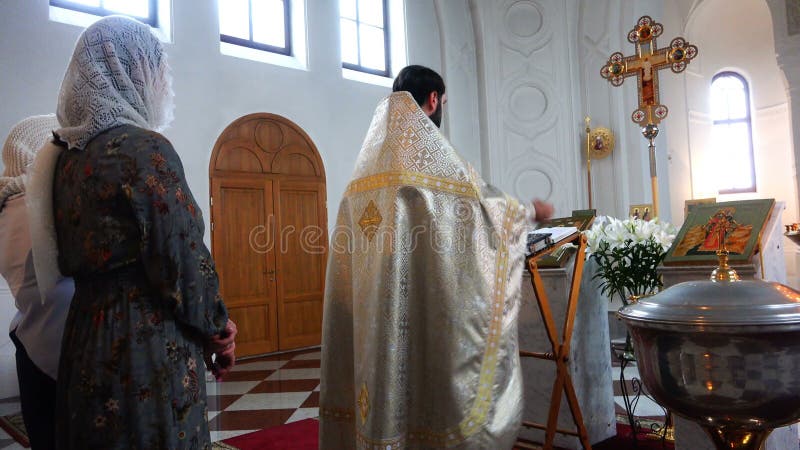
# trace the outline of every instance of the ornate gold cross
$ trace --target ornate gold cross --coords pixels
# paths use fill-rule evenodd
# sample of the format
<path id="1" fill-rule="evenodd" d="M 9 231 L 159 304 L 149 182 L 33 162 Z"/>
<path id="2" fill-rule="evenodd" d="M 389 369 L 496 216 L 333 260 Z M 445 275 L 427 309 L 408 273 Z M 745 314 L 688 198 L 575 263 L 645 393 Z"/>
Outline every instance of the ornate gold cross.
<path id="1" fill-rule="evenodd" d="M 636 54 L 625 58 L 621 52 L 614 52 L 601 70 L 601 76 L 611 82 L 615 86 L 620 86 L 627 77 L 636 76 L 638 80 L 638 98 L 639 106 L 633 113 L 631 117 L 634 122 L 642 126 L 650 124 L 656 125 L 668 115 L 668 108 L 660 102 L 658 75 L 658 71 L 670 67 L 674 73 L 681 73 L 698 52 L 697 47 L 686 42 L 681 36 L 672 40 L 669 47 L 657 48 L 656 38 L 663 34 L 663 26 L 648 16 L 643 16 L 638 21 L 636 26 L 628 34 L 628 41 L 636 45 Z"/>
<path id="2" fill-rule="evenodd" d="M 656 40 L 663 32 L 663 26 L 648 16 L 642 16 L 635 27 L 627 34 L 628 41 L 636 45 L 636 54 L 626 57 L 620 52 L 614 52 L 601 70 L 601 76 L 615 86 L 620 86 L 627 77 L 636 76 L 638 81 L 638 108 L 631 114 L 631 119 L 642 127 L 642 134 L 649 142 L 649 154 L 653 210 L 654 216 L 658 217 L 659 211 L 657 178 L 654 140 L 659 130 L 657 125 L 668 115 L 668 108 L 660 102 L 658 75 L 659 70 L 669 67 L 675 73 L 681 73 L 697 54 L 697 47 L 686 42 L 681 36 L 672 40 L 669 47 L 658 49 Z"/>

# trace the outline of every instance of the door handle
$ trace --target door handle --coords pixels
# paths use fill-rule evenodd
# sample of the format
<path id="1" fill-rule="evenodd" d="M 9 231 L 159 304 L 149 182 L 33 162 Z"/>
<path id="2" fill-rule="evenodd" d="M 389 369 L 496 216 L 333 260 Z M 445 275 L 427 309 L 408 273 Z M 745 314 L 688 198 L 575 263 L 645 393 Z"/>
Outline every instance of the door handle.
<path id="1" fill-rule="evenodd" d="M 276 275 L 278 271 L 276 270 L 271 270 L 264 272 L 264 273 L 269 276 L 269 280 L 274 282 L 275 280 L 275 275 Z"/>

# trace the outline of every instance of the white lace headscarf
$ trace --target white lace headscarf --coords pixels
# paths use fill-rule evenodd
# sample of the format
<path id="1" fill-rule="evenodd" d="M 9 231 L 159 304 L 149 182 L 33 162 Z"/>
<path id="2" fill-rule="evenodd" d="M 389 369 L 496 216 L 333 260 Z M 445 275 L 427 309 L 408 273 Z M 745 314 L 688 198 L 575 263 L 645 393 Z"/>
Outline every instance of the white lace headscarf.
<path id="1" fill-rule="evenodd" d="M 44 144 L 52 138 L 52 133 L 60 126 L 54 114 L 49 115 L 33 116 L 22 120 L 12 128 L 3 146 L 2 155 L 4 170 L 0 179 L 0 211 L 8 197 L 25 192 L 25 174 L 33 163 L 36 153 Z"/>
<path id="2" fill-rule="evenodd" d="M 137 21 L 121 16 L 110 16 L 96 22 L 85 30 L 79 38 L 60 89 L 57 111 L 58 119 L 62 127 L 55 133 L 72 148 L 84 149 L 88 142 L 103 131 L 124 124 L 129 124 L 160 132 L 171 123 L 174 102 L 169 68 L 162 44 L 152 33 L 149 27 Z"/>

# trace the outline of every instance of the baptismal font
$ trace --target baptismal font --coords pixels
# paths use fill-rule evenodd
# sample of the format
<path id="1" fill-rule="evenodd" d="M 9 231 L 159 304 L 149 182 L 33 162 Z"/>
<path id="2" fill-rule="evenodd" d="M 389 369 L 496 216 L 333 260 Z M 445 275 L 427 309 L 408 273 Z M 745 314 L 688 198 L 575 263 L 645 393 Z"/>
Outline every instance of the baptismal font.
<path id="1" fill-rule="evenodd" d="M 633 338 L 641 377 L 648 391 L 661 404 L 676 414 L 701 425 L 719 450 L 725 449 L 760 450 L 773 429 L 800 421 L 800 382 L 796 379 L 800 364 L 800 292 L 781 284 L 756 280 L 743 281 L 728 264 L 728 252 L 725 248 L 726 227 L 721 227 L 721 247 L 718 252 L 719 266 L 712 274 L 710 280 L 683 282 L 621 309 L 618 314 L 628 327 Z"/>

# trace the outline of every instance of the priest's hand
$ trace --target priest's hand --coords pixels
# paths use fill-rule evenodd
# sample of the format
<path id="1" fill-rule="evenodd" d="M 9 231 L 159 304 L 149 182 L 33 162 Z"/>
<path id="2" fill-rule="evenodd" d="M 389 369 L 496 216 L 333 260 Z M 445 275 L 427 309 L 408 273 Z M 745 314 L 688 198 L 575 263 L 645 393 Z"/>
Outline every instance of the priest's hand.
<path id="1" fill-rule="evenodd" d="M 552 204 L 548 202 L 543 201 L 539 199 L 534 199 L 533 204 L 535 211 L 535 222 L 543 222 L 553 217 L 554 212 L 554 208 Z"/>

